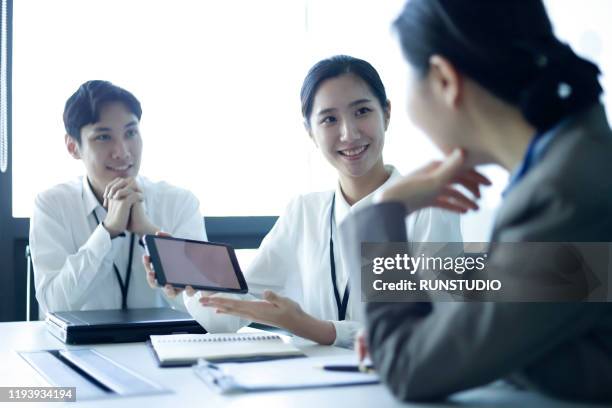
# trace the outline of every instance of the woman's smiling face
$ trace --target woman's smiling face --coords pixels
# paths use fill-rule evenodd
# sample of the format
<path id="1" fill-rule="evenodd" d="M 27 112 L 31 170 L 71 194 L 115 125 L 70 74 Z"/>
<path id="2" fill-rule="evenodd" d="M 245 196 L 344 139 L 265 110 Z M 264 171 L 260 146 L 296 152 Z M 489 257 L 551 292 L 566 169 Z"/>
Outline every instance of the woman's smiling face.
<path id="1" fill-rule="evenodd" d="M 325 157 L 339 172 L 348 177 L 361 177 L 368 174 L 382 158 L 382 151 L 384 144 L 384 137 L 389 121 L 389 110 L 382 106 L 367 84 L 359 77 L 353 74 L 344 74 L 340 76 L 325 80 L 318 88 L 314 98 L 312 112 L 309 119 L 310 125 L 310 135 Z"/>

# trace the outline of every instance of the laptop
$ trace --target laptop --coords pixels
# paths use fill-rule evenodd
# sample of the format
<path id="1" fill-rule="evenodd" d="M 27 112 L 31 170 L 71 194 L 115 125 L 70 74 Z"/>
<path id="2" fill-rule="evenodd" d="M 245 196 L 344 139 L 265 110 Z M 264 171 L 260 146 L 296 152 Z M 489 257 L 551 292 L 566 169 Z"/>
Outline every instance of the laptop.
<path id="1" fill-rule="evenodd" d="M 166 308 L 145 308 L 143 309 L 113 310 L 96 310 L 56 312 L 48 314 L 46 320 L 47 329 L 56 337 L 67 344 L 120 343 L 127 342 L 140 342 L 148 340 L 150 335 L 185 333 L 207 333 L 188 313 Z"/>

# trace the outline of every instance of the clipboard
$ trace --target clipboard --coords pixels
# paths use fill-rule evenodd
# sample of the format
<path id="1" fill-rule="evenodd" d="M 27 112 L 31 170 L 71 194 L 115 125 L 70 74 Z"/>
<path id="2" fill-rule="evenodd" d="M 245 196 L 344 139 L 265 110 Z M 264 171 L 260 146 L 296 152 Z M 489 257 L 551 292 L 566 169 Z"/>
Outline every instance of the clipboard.
<path id="1" fill-rule="evenodd" d="M 348 386 L 377 384 L 381 381 L 376 373 L 345 372 L 338 372 L 326 371 L 322 369 L 323 365 L 334 364 L 356 364 L 355 356 L 342 356 L 338 357 L 320 357 L 270 361 L 246 364 L 233 363 L 213 364 L 201 359 L 194 368 L 196 375 L 200 378 L 212 389 L 221 394 L 233 394 L 282 390 Z"/>

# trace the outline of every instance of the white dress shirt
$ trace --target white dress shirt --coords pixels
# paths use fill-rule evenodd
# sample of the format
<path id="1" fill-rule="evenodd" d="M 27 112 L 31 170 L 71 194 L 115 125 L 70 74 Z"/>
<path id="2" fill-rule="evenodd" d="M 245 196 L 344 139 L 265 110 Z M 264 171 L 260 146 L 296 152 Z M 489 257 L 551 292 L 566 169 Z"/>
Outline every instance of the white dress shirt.
<path id="1" fill-rule="evenodd" d="M 391 176 L 381 187 L 352 206 L 347 203 L 338 185 L 335 191 L 311 193 L 299 196 L 292 201 L 262 243 L 256 256 L 245 272 L 245 278 L 249 287 L 249 295 L 236 295 L 218 294 L 214 296 L 252 299 L 253 295 L 260 297 L 266 288 L 288 297 L 299 303 L 304 311 L 317 318 L 330 321 L 335 325 L 336 337 L 334 346 L 351 347 L 356 333 L 362 325 L 362 306 L 359 293 L 350 292 L 345 320 L 340 322 L 331 277 L 330 254 L 330 220 L 332 199 L 335 193 L 334 219 L 331 225 L 333 236 L 337 286 L 341 300 L 348 280 L 336 227 L 350 213 L 370 205 L 375 193 L 395 182 L 401 175 L 393 166 L 386 166 Z M 462 241 L 459 216 L 450 212 L 436 209 L 426 209 L 409 214 L 407 221 L 409 239 L 417 242 L 434 241 Z M 201 306 L 198 300 L 202 294 L 197 294 L 192 297 L 184 296 L 188 312 L 209 332 L 233 332 L 250 322 L 234 316 L 215 314 L 215 309 Z"/>
<path id="2" fill-rule="evenodd" d="M 36 293 L 42 316 L 47 312 L 72 310 L 121 309 L 122 297 L 119 283 L 113 268 L 114 262 L 124 282 L 129 258 L 130 233 L 111 239 L 107 230 L 96 222 L 94 211 L 101 222 L 106 218 L 106 211 L 100 204 L 90 187 L 86 177 L 80 177 L 76 180 L 61 184 L 39 194 L 36 198 L 31 224 L 29 241 L 34 269 Z M 147 215 L 152 223 L 176 237 L 205 240 L 206 234 L 198 200 L 192 193 L 163 182 L 152 182 L 141 176 L 136 179 L 144 194 L 144 204 Z M 160 289 L 154 290 L 148 286 L 142 260 L 144 249 L 138 242 L 139 237 L 135 236 L 132 270 L 127 299 L 127 308 L 162 307 L 177 307 L 184 310 L 183 298 L 169 302 Z"/>

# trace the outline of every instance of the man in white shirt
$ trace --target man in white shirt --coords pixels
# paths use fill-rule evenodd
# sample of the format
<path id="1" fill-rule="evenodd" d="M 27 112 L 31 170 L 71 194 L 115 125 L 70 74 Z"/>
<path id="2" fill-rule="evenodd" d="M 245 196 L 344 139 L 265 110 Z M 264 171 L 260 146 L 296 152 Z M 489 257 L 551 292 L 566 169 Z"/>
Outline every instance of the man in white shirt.
<path id="1" fill-rule="evenodd" d="M 63 118 L 66 130 L 65 141 L 68 152 L 73 158 L 83 161 L 87 176 L 61 184 L 37 195 L 31 220 L 30 241 L 35 276 L 36 296 L 43 314 L 56 311 L 156 307 L 169 306 L 184 309 L 182 300 L 174 300 L 174 290 L 170 287 L 157 290 L 148 286 L 141 260 L 144 250 L 141 239 L 143 235 L 165 230 L 178 237 L 202 240 L 207 238 L 197 198 L 189 192 L 162 182 L 152 182 L 138 175 L 141 160 L 142 146 L 139 124 L 142 112 L 139 101 L 129 92 L 106 81 L 87 81 L 66 102 Z"/>

